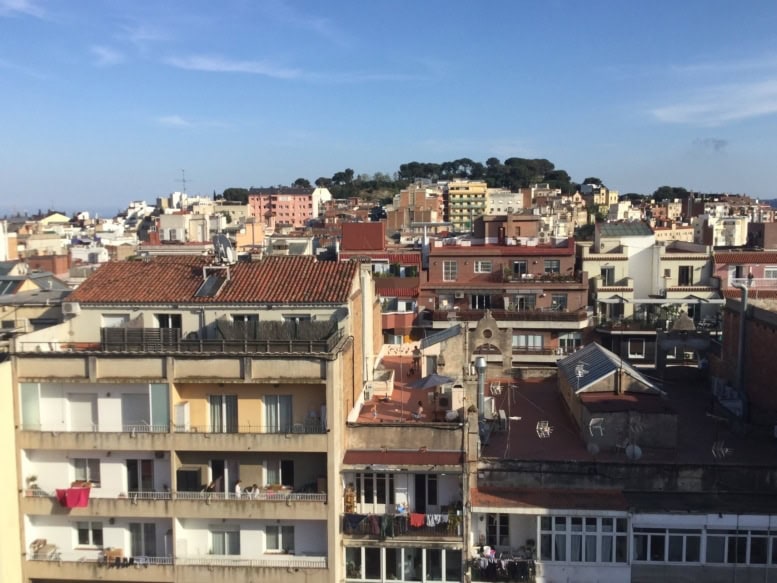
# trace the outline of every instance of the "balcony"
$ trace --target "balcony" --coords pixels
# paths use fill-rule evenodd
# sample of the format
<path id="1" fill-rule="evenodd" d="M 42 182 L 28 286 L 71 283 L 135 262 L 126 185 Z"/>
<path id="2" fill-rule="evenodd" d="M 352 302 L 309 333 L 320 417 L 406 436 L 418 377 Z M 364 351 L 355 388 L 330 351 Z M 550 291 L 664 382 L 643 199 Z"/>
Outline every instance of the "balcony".
<path id="1" fill-rule="evenodd" d="M 742 285 L 749 288 L 764 289 L 777 290 L 777 278 L 733 278 L 729 279 L 729 286 L 733 287 L 737 285 Z"/>
<path id="2" fill-rule="evenodd" d="M 137 557 L 130 568 L 117 568 L 102 561 L 85 559 L 82 552 L 61 552 L 56 550 L 47 556 L 31 558 L 23 564 L 25 577 L 34 580 L 67 581 L 94 581 L 108 579 L 112 581 L 129 581 L 154 583 L 175 582 L 175 569 L 172 564 L 172 557 Z"/>
<path id="3" fill-rule="evenodd" d="M 344 514 L 341 518 L 341 531 L 343 535 L 356 539 L 384 539 L 388 538 L 405 539 L 443 539 L 460 540 L 462 536 L 462 518 L 460 514 L 455 512 L 440 514 L 408 514 L 398 515 L 376 514 Z"/>
<path id="4" fill-rule="evenodd" d="M 108 451 L 159 451 L 173 449 L 173 438 L 168 425 L 152 426 L 143 426 L 142 430 L 129 428 L 124 431 L 100 431 L 96 428 L 68 429 L 47 429 L 39 425 L 27 426 L 22 425 L 17 435 L 17 446 L 23 449 L 70 450 L 83 450 L 92 449 Z"/>
<path id="5" fill-rule="evenodd" d="M 508 326 L 515 328 L 572 329 L 582 329 L 588 326 L 589 316 L 588 312 L 584 309 L 569 312 L 554 310 L 518 310 L 490 309 L 491 317 L 500 322 L 509 322 Z M 462 309 L 454 310 L 432 310 L 432 317 L 433 327 L 447 327 L 453 321 L 477 321 L 483 318 L 486 310 Z M 436 322 L 444 323 L 444 326 L 435 325 Z"/>
<path id="6" fill-rule="evenodd" d="M 569 352 L 561 347 L 555 348 L 549 348 L 545 347 L 541 348 L 522 347 L 522 348 L 512 348 L 512 361 L 514 364 L 519 363 L 554 363 L 558 360 L 565 357 Z"/>

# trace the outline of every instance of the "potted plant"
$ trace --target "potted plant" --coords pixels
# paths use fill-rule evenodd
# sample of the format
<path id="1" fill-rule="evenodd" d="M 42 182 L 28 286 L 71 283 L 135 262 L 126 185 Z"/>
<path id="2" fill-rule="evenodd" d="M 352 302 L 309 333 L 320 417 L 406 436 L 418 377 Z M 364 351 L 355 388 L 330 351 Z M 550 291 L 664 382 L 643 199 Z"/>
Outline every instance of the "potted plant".
<path id="1" fill-rule="evenodd" d="M 37 484 L 37 475 L 30 475 L 25 478 L 26 486 L 26 496 L 30 496 L 34 495 L 34 491 L 39 489 L 39 486 Z"/>

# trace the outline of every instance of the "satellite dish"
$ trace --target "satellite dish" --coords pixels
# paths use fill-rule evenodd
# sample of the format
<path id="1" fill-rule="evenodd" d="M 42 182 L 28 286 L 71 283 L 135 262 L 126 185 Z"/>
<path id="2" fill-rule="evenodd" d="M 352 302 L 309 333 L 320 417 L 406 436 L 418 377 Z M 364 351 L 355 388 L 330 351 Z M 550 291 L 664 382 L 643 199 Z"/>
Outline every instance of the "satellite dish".
<path id="1" fill-rule="evenodd" d="M 229 240 L 224 234 L 216 234 L 213 239 L 214 250 L 218 263 L 230 265 L 236 263 L 236 256 Z"/>
<path id="2" fill-rule="evenodd" d="M 598 444 L 592 442 L 588 443 L 587 448 L 588 453 L 592 455 L 592 456 L 596 456 L 600 451 Z"/>
<path id="3" fill-rule="evenodd" d="M 634 461 L 639 460 L 642 456 L 642 450 L 638 445 L 634 444 L 629 444 L 625 449 L 625 453 L 628 459 Z"/>

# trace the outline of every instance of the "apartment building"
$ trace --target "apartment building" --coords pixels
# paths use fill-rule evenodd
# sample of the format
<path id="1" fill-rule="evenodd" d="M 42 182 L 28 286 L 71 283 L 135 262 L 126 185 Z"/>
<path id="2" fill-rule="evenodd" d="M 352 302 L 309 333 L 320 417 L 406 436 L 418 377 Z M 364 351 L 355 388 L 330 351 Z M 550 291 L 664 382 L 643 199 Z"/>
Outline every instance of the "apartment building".
<path id="1" fill-rule="evenodd" d="M 248 204 L 250 215 L 262 220 L 269 231 L 274 231 L 277 225 L 288 225 L 295 228 L 304 227 L 310 220 L 319 216 L 322 205 L 327 202 L 331 201 L 331 193 L 325 188 L 271 187 L 269 188 L 254 188 L 249 191 Z"/>
<path id="2" fill-rule="evenodd" d="M 361 392 L 379 307 L 372 296 L 371 279 L 354 263 L 319 263 L 311 257 L 270 257 L 258 262 L 223 263 L 200 257 L 159 257 L 107 264 L 84 282 L 63 307 L 69 318 L 60 325 L 16 337 L 12 359 L 21 532 L 23 582 L 105 580 L 170 582 L 343 581 L 339 520 L 343 488 L 340 480 L 345 419 Z M 129 564 L 139 568 L 112 570 Z"/>
<path id="3" fill-rule="evenodd" d="M 452 229 L 456 232 L 467 232 L 473 230 L 474 220 L 485 213 L 487 204 L 487 183 L 483 181 L 454 180 L 448 183 L 443 195 L 445 207 L 444 219 L 452 224 Z"/>
<path id="4" fill-rule="evenodd" d="M 434 329 L 449 327 L 453 322 L 466 322 L 468 326 L 474 326 L 486 316 L 494 321 L 490 327 L 494 338 L 484 341 L 478 353 L 484 355 L 489 362 L 500 363 L 504 369 L 532 364 L 554 364 L 559 355 L 575 349 L 583 343 L 583 331 L 590 325 L 587 307 L 588 277 L 575 269 L 575 247 L 572 239 L 540 244 L 537 238 L 527 239 L 528 245 L 504 244 L 475 244 L 469 240 L 447 239 L 434 241 L 429 250 L 428 280 L 420 285 L 419 306 L 428 326 Z"/>

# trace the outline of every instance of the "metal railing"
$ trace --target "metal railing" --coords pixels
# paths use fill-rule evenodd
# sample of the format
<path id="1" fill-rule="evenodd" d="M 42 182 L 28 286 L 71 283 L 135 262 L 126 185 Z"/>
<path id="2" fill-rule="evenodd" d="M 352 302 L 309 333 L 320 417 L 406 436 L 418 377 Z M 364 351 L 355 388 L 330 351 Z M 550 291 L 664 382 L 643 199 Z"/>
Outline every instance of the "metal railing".
<path id="1" fill-rule="evenodd" d="M 27 560 L 39 562 L 76 563 L 83 564 L 102 565 L 106 567 L 111 567 L 114 563 L 107 562 L 101 552 L 96 556 L 86 556 L 83 551 L 61 551 L 57 547 L 47 552 L 31 552 L 27 554 Z M 138 567 L 154 565 L 173 565 L 176 560 L 172 557 L 137 556 L 132 558 L 132 566 Z M 126 566 L 130 566 L 128 557 Z"/>
<path id="2" fill-rule="evenodd" d="M 750 288 L 777 289 L 777 278 L 746 278 L 731 278 L 729 281 L 729 286 L 743 285 Z"/>
<path id="3" fill-rule="evenodd" d="M 39 424 L 21 424 L 20 429 L 24 431 L 32 431 L 58 433 L 125 433 L 134 436 L 138 434 L 165 433 L 169 433 L 171 429 L 171 425 L 165 424 L 151 425 L 143 424 L 115 426 L 111 424 L 107 424 L 102 427 L 98 424 L 80 425 L 69 425 L 66 427 L 60 427 L 46 426 Z"/>
<path id="4" fill-rule="evenodd" d="M 266 488 L 256 492 L 250 491 L 244 492 L 239 496 L 231 492 L 183 491 L 139 491 L 123 493 L 115 496 L 91 496 L 92 500 L 106 499 L 111 500 L 128 500 L 132 502 L 139 500 L 180 500 L 211 501 L 226 501 L 249 502 L 256 501 L 279 502 L 314 502 L 327 503 L 327 493 L 311 492 L 294 492 L 289 490 Z M 38 488 L 31 488 L 23 491 L 25 497 L 44 498 L 55 498 L 54 493 Z"/>
<path id="5" fill-rule="evenodd" d="M 229 435 L 248 434 L 321 434 L 326 432 L 320 420 L 316 419 L 307 419 L 303 422 L 277 425 L 237 425 L 221 430 L 214 430 L 210 427 L 206 425 L 173 426 L 173 431 L 177 433 L 200 433 L 208 435 L 221 434 Z"/>
<path id="6" fill-rule="evenodd" d="M 541 321 L 582 322 L 588 320 L 588 315 L 585 309 L 573 311 L 541 310 L 518 310 L 490 309 L 491 314 L 494 319 L 500 321 Z M 478 320 L 483 317 L 486 310 L 464 309 L 456 310 L 434 310 L 431 317 L 435 321 L 449 321 L 452 313 L 457 320 Z"/>
<path id="7" fill-rule="evenodd" d="M 322 569 L 327 567 L 327 561 L 325 556 L 306 556 L 286 554 L 280 554 L 276 557 L 259 558 L 251 559 L 247 558 L 211 557 L 188 557 L 175 559 L 175 564 L 179 566 L 209 566 L 232 567 L 269 567 L 292 568 L 311 568 Z"/>
<path id="8" fill-rule="evenodd" d="M 385 538 L 400 537 L 461 537 L 462 520 L 460 515 L 440 514 L 406 514 L 400 515 L 378 514 L 344 514 L 341 518 L 341 531 L 344 535 Z"/>

